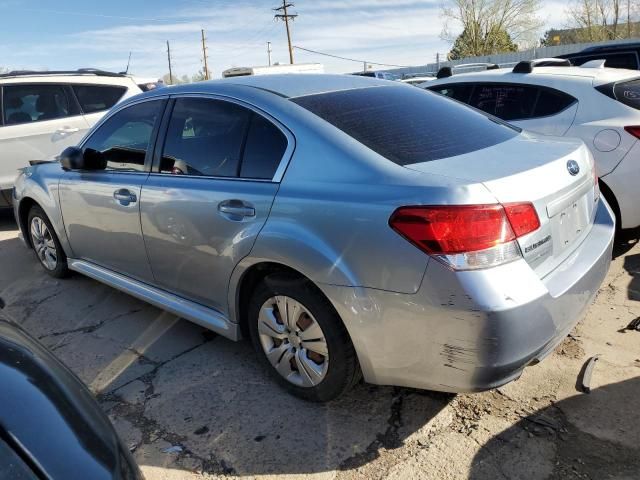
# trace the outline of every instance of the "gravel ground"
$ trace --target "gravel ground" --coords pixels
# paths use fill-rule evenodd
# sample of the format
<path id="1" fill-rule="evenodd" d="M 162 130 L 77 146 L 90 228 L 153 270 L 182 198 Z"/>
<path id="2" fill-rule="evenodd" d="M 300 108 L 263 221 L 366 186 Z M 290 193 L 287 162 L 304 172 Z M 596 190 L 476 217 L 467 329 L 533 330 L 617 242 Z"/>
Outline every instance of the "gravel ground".
<path id="1" fill-rule="evenodd" d="M 149 480 L 270 477 L 334 479 L 567 479 L 640 479 L 640 332 L 623 329 L 640 314 L 640 251 L 635 232 L 619 242 L 610 272 L 587 316 L 567 339 L 541 364 L 528 368 L 518 381 L 484 394 L 454 395 L 362 384 L 344 398 L 327 405 L 308 404 L 287 395 L 274 385 L 246 342 L 234 343 L 79 275 L 58 282 L 44 274 L 32 253 L 21 245 L 13 219 L 0 217 L 0 295 L 6 301 L 8 314 L 55 352 L 95 393 Z M 577 392 L 576 381 L 586 360 L 597 353 L 601 356 L 595 367 L 590 395 Z"/>

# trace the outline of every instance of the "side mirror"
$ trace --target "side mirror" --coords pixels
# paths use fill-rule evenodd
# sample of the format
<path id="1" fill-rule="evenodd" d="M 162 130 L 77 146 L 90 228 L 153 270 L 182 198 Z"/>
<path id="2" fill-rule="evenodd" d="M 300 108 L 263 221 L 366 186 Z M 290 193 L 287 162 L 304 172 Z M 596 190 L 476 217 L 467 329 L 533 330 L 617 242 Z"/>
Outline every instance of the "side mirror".
<path id="1" fill-rule="evenodd" d="M 59 158 L 62 168 L 66 170 L 102 170 L 106 169 L 107 163 L 105 156 L 101 152 L 88 148 L 84 150 L 84 151 L 77 147 L 67 147 L 62 153 Z"/>
<path id="2" fill-rule="evenodd" d="M 59 157 L 60 164 L 64 170 L 74 170 L 83 169 L 83 154 L 82 150 L 77 147 L 70 146 L 63 151 Z"/>

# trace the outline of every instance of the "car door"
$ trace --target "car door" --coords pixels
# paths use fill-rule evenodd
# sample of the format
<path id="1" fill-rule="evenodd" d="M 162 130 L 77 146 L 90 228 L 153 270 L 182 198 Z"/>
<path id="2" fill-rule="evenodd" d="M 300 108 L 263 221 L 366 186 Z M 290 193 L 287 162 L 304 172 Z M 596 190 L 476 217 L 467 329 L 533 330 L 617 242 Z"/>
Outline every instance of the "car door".
<path id="1" fill-rule="evenodd" d="M 226 313 L 228 284 L 232 271 L 240 260 L 249 253 L 260 230 L 266 221 L 278 187 L 278 170 L 293 151 L 293 138 L 288 131 L 266 115 L 238 102 L 209 97 L 189 96 L 176 99 L 166 123 L 166 136 L 162 149 L 157 148 L 153 171 L 142 190 L 141 203 L 141 221 L 148 255 L 157 286 Z"/>
<path id="2" fill-rule="evenodd" d="M 88 124 L 82 115 L 68 87 L 63 84 L 24 84 L 6 85 L 2 87 L 2 120 L 0 128 L 0 188 L 6 188 L 12 185 L 19 169 L 29 165 L 29 160 L 43 160 L 52 159 L 68 146 L 77 144 L 88 129 Z"/>
<path id="3" fill-rule="evenodd" d="M 119 110 L 101 123 L 81 146 L 85 158 L 92 158 L 102 161 L 106 166 L 103 170 L 80 171 L 68 171 L 61 177 L 59 188 L 60 201 L 66 232 L 75 258 L 89 261 L 112 270 L 146 282 L 152 282 L 153 278 L 146 254 L 140 223 L 140 206 L 141 188 L 148 176 L 151 164 L 152 148 L 166 99 L 157 99 L 144 100 Z"/>

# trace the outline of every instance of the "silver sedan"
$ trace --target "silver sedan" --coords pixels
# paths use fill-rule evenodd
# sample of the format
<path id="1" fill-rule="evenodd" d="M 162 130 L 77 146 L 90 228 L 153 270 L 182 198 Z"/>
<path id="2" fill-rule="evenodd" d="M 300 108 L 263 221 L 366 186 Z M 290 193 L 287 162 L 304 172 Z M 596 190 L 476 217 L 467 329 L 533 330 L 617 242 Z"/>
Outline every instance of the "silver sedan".
<path id="1" fill-rule="evenodd" d="M 574 326 L 596 293 L 609 267 L 615 226 L 611 211 L 599 195 L 592 156 L 580 141 L 535 136 L 441 96 L 393 82 L 349 76 L 285 75 L 236 78 L 151 91 L 117 105 L 77 146 L 65 150 L 58 161 L 24 168 L 14 188 L 14 210 L 25 240 L 49 274 L 62 278 L 71 270 L 96 279 L 234 340 L 248 336 L 279 382 L 297 396 L 318 401 L 334 399 L 358 381 L 456 392 L 489 389 L 517 378 L 524 367 L 542 359 Z"/>

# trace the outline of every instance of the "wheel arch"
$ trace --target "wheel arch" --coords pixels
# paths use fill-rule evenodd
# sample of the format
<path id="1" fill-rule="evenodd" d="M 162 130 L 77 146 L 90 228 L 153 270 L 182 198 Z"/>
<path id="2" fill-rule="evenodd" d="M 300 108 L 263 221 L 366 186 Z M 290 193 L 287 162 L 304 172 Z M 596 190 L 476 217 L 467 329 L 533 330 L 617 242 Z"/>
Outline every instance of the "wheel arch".
<path id="1" fill-rule="evenodd" d="M 23 234 L 24 240 L 26 244 L 29 248 L 34 248 L 29 234 L 28 221 L 28 217 L 29 213 L 34 206 L 38 206 L 42 208 L 33 198 L 29 197 L 24 197 L 20 202 L 18 206 L 18 221 L 20 229 Z"/>
<path id="2" fill-rule="evenodd" d="M 292 267 L 279 262 L 264 260 L 256 261 L 252 262 L 245 259 L 236 269 L 233 274 L 231 281 L 235 288 L 230 288 L 229 295 L 229 317 L 231 321 L 240 325 L 240 329 L 242 336 L 248 338 L 248 307 L 250 298 L 257 285 L 266 277 L 274 273 L 280 273 L 292 275 L 308 281 L 312 284 L 320 295 L 327 299 L 328 304 L 332 305 L 331 301 L 328 299 L 324 293 L 309 276 Z M 341 317 L 335 312 L 339 319 L 344 323 Z"/>
<path id="3" fill-rule="evenodd" d="M 619 204 L 615 195 L 612 190 L 602 178 L 598 178 L 598 185 L 602 194 L 613 211 L 615 215 L 616 223 L 616 230 L 620 230 L 622 227 L 622 223 L 621 212 Z"/>

